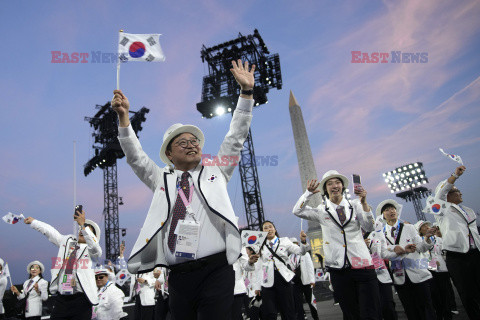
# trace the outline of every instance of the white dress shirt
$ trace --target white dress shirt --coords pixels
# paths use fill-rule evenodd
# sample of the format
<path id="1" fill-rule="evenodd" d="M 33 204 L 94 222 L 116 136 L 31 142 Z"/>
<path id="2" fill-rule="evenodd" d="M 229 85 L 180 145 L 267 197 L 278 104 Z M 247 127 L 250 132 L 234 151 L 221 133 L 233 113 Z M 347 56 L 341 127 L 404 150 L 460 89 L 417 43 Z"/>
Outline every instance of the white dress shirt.
<path id="1" fill-rule="evenodd" d="M 196 259 L 215 254 L 226 250 L 225 233 L 225 221 L 219 218 L 211 212 L 202 197 L 192 178 L 193 170 L 190 170 L 189 184 L 191 188 L 194 187 L 194 191 L 191 206 L 192 210 L 195 214 L 196 221 L 200 224 L 198 248 Z M 172 219 L 169 219 L 164 233 L 164 250 L 166 259 L 169 265 L 173 265 L 184 262 L 190 261 L 190 259 L 175 257 L 174 253 L 171 252 L 168 246 L 168 238 Z M 180 183 L 183 171 L 175 170 L 178 183 Z M 186 221 L 193 221 L 193 219 L 187 212 L 185 218 Z M 173 203 L 170 214 L 172 215 L 175 206 Z M 190 195 L 186 194 L 186 198 L 188 199 Z M 178 190 L 176 191 L 177 197 L 178 197 Z"/>

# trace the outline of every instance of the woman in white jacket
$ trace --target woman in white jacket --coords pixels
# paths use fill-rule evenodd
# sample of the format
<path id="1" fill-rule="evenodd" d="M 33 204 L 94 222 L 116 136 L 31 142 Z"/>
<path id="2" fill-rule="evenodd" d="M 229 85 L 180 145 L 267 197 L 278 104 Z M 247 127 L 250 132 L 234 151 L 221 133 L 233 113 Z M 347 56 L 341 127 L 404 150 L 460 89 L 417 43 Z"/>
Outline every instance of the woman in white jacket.
<path id="1" fill-rule="evenodd" d="M 48 282 L 43 279 L 44 265 L 38 261 L 31 261 L 27 267 L 27 271 L 29 274 L 29 280 L 25 281 L 23 285 L 23 290 L 21 294 L 15 286 L 11 287 L 12 292 L 16 295 L 19 300 L 27 297 L 26 304 L 25 315 L 26 319 L 35 320 L 41 320 L 43 301 L 48 300 Z"/>
<path id="2" fill-rule="evenodd" d="M 260 273 L 260 277 L 262 302 L 265 314 L 265 319 L 277 320 L 277 310 L 279 309 L 285 320 L 295 320 L 295 308 L 293 298 L 293 285 L 291 281 L 296 274 L 287 267 L 290 254 L 299 254 L 303 255 L 308 251 L 309 247 L 306 242 L 306 235 L 302 230 L 301 237 L 302 244 L 300 247 L 292 243 L 288 237 L 279 238 L 278 234 L 274 225 L 271 221 L 265 221 L 262 226 L 263 231 L 267 232 L 267 239 L 265 244 L 261 250 L 259 260 L 257 263 L 261 263 L 261 268 L 256 268 Z M 256 291 L 260 290 L 257 284 Z"/>
<path id="3" fill-rule="evenodd" d="M 7 278 L 4 273 L 4 263 L 3 259 L 0 258 L 0 319 L 4 319 L 4 313 L 3 302 L 2 302 L 5 290 L 6 290 L 7 284 Z"/>

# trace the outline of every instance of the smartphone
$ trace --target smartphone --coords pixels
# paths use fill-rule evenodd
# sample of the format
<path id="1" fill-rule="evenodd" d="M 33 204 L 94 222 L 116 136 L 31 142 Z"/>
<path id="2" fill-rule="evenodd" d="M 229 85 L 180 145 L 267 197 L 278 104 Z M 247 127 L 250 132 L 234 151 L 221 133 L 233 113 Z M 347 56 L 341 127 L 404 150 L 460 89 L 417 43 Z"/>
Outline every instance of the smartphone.
<path id="1" fill-rule="evenodd" d="M 77 205 L 75 208 L 74 213 L 77 217 L 79 215 L 76 213 L 77 211 L 82 212 L 83 208 L 83 206 L 81 205 Z"/>
<path id="2" fill-rule="evenodd" d="M 352 175 L 354 188 L 354 193 L 358 193 L 358 192 L 362 191 L 363 188 L 361 184 L 361 180 L 360 175 L 356 174 L 354 174 Z"/>

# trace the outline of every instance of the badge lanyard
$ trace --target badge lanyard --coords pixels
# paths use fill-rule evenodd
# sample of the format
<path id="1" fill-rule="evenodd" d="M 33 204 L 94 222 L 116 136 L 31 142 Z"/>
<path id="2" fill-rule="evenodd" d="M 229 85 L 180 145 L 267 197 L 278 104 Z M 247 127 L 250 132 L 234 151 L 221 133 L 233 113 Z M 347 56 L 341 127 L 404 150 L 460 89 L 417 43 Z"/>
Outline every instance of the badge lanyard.
<path id="1" fill-rule="evenodd" d="M 193 182 L 190 186 L 189 198 L 187 202 L 186 196 L 183 190 L 177 181 L 177 187 L 178 193 L 188 213 L 193 219 L 196 223 L 195 215 L 192 209 L 191 208 L 191 204 L 193 198 L 194 188 Z"/>
<path id="2" fill-rule="evenodd" d="M 193 221 L 184 220 L 180 220 L 177 225 L 175 233 L 177 236 L 175 252 L 175 257 L 180 258 L 192 259 L 196 259 L 200 232 L 200 225 L 195 218 L 195 214 L 192 209 L 191 206 L 194 190 L 194 185 L 190 184 L 189 197 L 188 201 L 185 194 L 177 181 L 177 187 L 178 193 L 185 207 L 187 212 L 191 217 Z"/>
<path id="3" fill-rule="evenodd" d="M 106 290 L 109 285 L 110 281 L 108 281 L 102 289 L 101 291 L 98 295 L 98 299 L 100 302 L 100 299 L 103 294 Z M 97 317 L 98 305 L 96 306 L 92 306 L 92 319 L 97 319 Z"/>

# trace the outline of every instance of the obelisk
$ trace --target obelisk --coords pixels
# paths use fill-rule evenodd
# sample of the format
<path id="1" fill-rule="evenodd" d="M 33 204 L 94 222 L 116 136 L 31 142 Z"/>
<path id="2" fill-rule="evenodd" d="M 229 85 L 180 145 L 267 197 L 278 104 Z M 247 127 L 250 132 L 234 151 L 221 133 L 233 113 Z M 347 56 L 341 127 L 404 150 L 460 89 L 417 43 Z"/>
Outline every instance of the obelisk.
<path id="1" fill-rule="evenodd" d="M 317 179 L 317 175 L 309 141 L 302 113 L 301 109 L 292 91 L 290 91 L 289 104 L 289 109 L 293 132 L 298 163 L 299 167 L 301 184 L 301 193 L 305 192 L 308 180 Z M 310 240 L 312 247 L 312 257 L 317 264 L 318 260 L 314 253 L 320 253 L 323 257 L 323 245 L 321 229 L 319 224 L 308 220 L 308 229 L 307 234 Z M 316 193 L 309 202 L 308 205 L 312 207 L 317 207 L 322 201 L 320 193 Z"/>

